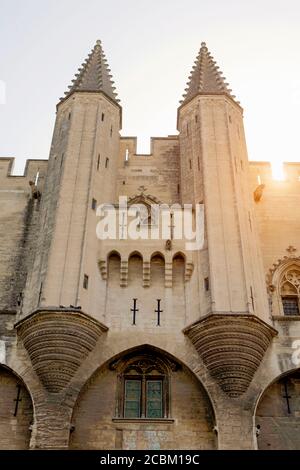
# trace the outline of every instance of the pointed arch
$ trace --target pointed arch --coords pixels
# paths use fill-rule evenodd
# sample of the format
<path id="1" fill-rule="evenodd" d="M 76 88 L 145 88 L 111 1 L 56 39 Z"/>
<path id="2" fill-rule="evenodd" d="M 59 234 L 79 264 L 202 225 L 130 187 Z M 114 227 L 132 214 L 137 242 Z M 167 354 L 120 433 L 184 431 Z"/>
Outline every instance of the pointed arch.
<path id="1" fill-rule="evenodd" d="M 121 257 L 120 253 L 116 250 L 112 250 L 112 251 L 108 253 L 107 257 L 108 275 L 108 281 L 110 285 L 113 284 L 117 286 L 120 282 L 120 273 L 121 261 Z"/>
<path id="2" fill-rule="evenodd" d="M 268 280 L 268 288 L 271 301 L 272 312 L 273 316 L 294 315 L 300 315 L 300 258 L 285 258 L 284 260 L 280 260 L 274 267 L 274 269 L 269 271 Z"/>
<path id="3" fill-rule="evenodd" d="M 185 260 L 183 261 L 186 261 L 186 256 L 184 252 L 180 251 L 176 252 L 173 256 L 173 260 L 177 258 L 181 258 Z"/>
<path id="4" fill-rule="evenodd" d="M 213 431 L 215 423 L 215 418 L 213 406 L 207 392 L 194 373 L 176 358 L 165 351 L 148 344 L 144 344 L 123 351 L 108 360 L 96 370 L 83 387 L 79 395 L 74 409 L 72 422 L 75 429 L 71 436 L 70 449 L 77 449 L 86 448 L 129 449 L 129 438 L 133 449 L 150 449 L 149 430 L 151 430 L 151 442 L 157 442 L 157 448 L 198 449 L 216 449 L 216 437 Z M 120 395 L 124 394 L 124 380 L 128 376 L 138 378 L 145 373 L 145 385 L 150 374 L 156 383 L 164 373 L 168 375 L 168 386 L 170 397 L 170 413 L 168 417 L 158 418 L 128 418 L 119 416 L 120 408 Z M 182 438 L 186 425 L 187 418 L 192 426 L 187 440 Z M 139 387 L 131 387 L 131 400 L 138 399 Z M 134 430 L 128 435 L 128 424 L 135 422 Z M 164 423 L 169 425 L 164 428 Z"/>
<path id="5" fill-rule="evenodd" d="M 186 256 L 181 252 L 177 252 L 173 257 L 172 261 L 173 265 L 173 287 L 182 287 L 184 283 L 185 278 L 186 260 Z"/>
<path id="6" fill-rule="evenodd" d="M 277 377 L 264 389 L 259 398 L 256 405 L 255 416 L 255 426 L 257 437 L 257 444 L 259 449 L 266 450 L 297 450 L 300 446 L 300 436 L 298 431 L 300 424 L 300 368 L 296 368 L 282 374 Z"/>
<path id="7" fill-rule="evenodd" d="M 29 390 L 21 377 L 8 367 L 0 364 L 0 449 L 5 450 L 24 450 L 29 449 L 31 434 L 31 426 L 34 420 L 33 401 Z"/>
<path id="8" fill-rule="evenodd" d="M 150 266 L 151 278 L 151 285 L 153 286 L 158 285 L 156 286 L 164 287 L 165 281 L 165 258 L 163 254 L 161 252 L 157 251 L 158 252 L 154 252 L 151 256 Z"/>
<path id="9" fill-rule="evenodd" d="M 115 256 L 120 258 L 121 260 L 121 255 L 119 251 L 114 249 L 112 250 L 109 252 L 108 251 L 107 258 L 107 262 L 111 256 Z"/>
<path id="10" fill-rule="evenodd" d="M 138 285 L 142 285 L 143 275 L 143 256 L 140 252 L 135 250 L 136 251 L 131 252 L 128 258 L 128 283 L 129 287 L 132 283 L 137 283 Z"/>

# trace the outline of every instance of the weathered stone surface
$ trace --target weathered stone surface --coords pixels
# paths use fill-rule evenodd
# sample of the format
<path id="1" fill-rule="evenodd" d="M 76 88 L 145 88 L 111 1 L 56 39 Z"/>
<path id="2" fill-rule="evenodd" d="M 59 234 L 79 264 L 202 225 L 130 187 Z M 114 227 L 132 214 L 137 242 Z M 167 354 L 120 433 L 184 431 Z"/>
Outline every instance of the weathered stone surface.
<path id="1" fill-rule="evenodd" d="M 25 450 L 29 448 L 31 433 L 31 426 L 33 423 L 33 405 L 29 394 L 21 380 L 10 371 L 4 367 L 0 367 L 0 448 L 2 450 Z"/>
<path id="2" fill-rule="evenodd" d="M 97 44 L 73 82 L 70 90 L 58 105 L 49 161 L 29 160 L 23 176 L 11 176 L 13 159 L 0 158 L 0 362 L 11 369 L 12 376 L 19 378 L 32 397 L 34 416 L 30 438 L 22 417 L 9 421 L 9 436 L 2 441 L 13 448 L 28 447 L 36 449 L 99 448 L 139 448 L 256 449 L 257 439 L 254 423 L 258 403 L 257 424 L 261 418 L 263 439 L 275 448 L 296 448 L 299 442 L 292 437 L 298 426 L 297 415 L 277 413 L 282 400 L 279 391 L 263 394 L 270 384 L 299 368 L 300 314 L 284 316 L 281 285 L 300 269 L 299 251 L 300 227 L 300 163 L 285 164 L 286 180 L 279 182 L 272 179 L 270 164 L 260 162 L 248 163 L 242 109 L 231 94 L 205 44 L 201 48 L 185 100 L 178 110 L 178 135 L 151 138 L 150 155 L 138 155 L 136 138 L 120 136 L 122 111 L 116 99 L 101 45 Z M 189 250 L 186 236 L 180 241 L 170 234 L 169 239 L 101 240 L 96 237 L 97 217 L 95 206 L 109 203 L 119 212 L 119 196 L 127 196 L 130 203 L 156 203 L 189 205 L 195 214 L 195 204 L 203 204 L 205 211 L 205 237 L 203 249 Z M 150 349 L 153 355 L 182 364 L 179 370 L 167 370 L 165 379 L 168 385 L 164 406 L 170 412 L 157 422 L 139 418 L 132 423 L 121 420 L 120 371 L 109 366 L 113 362 L 122 363 L 129 354 L 141 354 Z M 10 377 L 1 389 L 1 399 L 7 411 L 16 397 L 12 392 L 15 382 Z M 260 411 L 276 411 L 271 418 L 282 430 L 275 439 L 270 419 Z M 298 277 L 290 289 L 299 297 Z M 296 403 L 298 388 L 289 391 Z M 1 440 L 5 431 L 0 422 Z M 258 448 L 265 446 L 258 438 Z M 133 322 L 134 298 L 136 307 Z"/>
<path id="3" fill-rule="evenodd" d="M 80 312 L 72 310 L 66 311 L 49 311 L 39 310 L 23 320 L 16 324 L 16 329 L 26 348 L 30 357 L 34 369 L 37 373 L 46 389 L 52 393 L 58 393 L 64 389 L 70 381 L 84 360 L 93 349 L 97 341 L 102 334 L 107 331 L 107 328 L 88 316 Z"/>
<path id="4" fill-rule="evenodd" d="M 258 444 L 258 448 L 264 450 L 275 450 L 300 449 L 300 370 L 283 377 L 268 387 L 260 399 L 256 413 L 256 425 L 259 426 Z"/>
<path id="5" fill-rule="evenodd" d="M 184 332 L 192 342 L 211 375 L 218 383 L 224 392 L 232 398 L 236 398 L 245 393 L 249 386 L 256 371 L 260 365 L 265 353 L 277 331 L 253 315 L 249 315 L 211 314 L 187 328 Z"/>

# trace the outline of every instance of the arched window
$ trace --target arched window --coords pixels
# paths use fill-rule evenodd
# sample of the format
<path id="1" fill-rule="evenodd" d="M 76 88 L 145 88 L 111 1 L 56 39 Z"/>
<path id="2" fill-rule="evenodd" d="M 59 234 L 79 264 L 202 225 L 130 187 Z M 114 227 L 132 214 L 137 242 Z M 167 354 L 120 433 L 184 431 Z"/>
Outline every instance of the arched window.
<path id="1" fill-rule="evenodd" d="M 126 363 L 119 377 L 120 382 L 119 387 L 120 392 L 118 408 L 119 417 L 127 419 L 161 419 L 169 417 L 169 394 L 168 390 L 169 386 L 168 373 L 167 369 L 161 360 L 157 358 L 153 358 L 147 355 L 138 357 L 132 359 Z"/>
<path id="2" fill-rule="evenodd" d="M 115 251 L 112 251 L 108 256 L 108 278 L 109 284 L 113 284 L 118 285 L 120 282 L 120 273 L 121 257 L 119 253 Z"/>
<path id="3" fill-rule="evenodd" d="M 283 311 L 284 315 L 300 315 L 300 267 L 295 265 L 286 270 L 281 278 L 280 289 Z"/>
<path id="4" fill-rule="evenodd" d="M 138 252 L 134 252 L 129 256 L 128 267 L 129 277 L 128 284 L 131 285 L 134 283 L 142 284 L 143 274 L 143 259 L 142 255 Z"/>
<path id="5" fill-rule="evenodd" d="M 185 277 L 185 259 L 183 254 L 182 253 L 178 253 L 174 255 L 173 260 L 173 287 L 178 286 L 183 286 L 184 281 Z"/>
<path id="6" fill-rule="evenodd" d="M 157 252 L 159 253 L 154 253 L 151 257 L 151 285 L 164 286 L 165 278 L 165 261 L 164 257 L 161 253 Z"/>

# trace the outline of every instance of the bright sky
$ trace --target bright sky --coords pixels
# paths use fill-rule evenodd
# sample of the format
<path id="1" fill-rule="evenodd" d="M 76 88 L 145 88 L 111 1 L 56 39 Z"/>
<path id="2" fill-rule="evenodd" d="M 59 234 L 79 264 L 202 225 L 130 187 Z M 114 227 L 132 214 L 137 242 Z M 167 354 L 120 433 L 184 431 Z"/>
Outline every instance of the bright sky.
<path id="1" fill-rule="evenodd" d="M 232 88 L 245 110 L 245 126 L 250 160 L 300 161 L 299 129 L 300 87 L 300 0 L 204 0 L 59 0 L 0 0 L 0 157 L 16 157 L 15 171 L 21 172 L 27 158 L 48 158 L 55 115 L 55 105 L 74 77 L 77 69 L 95 44 L 96 39 L 101 38 L 123 108 L 123 135 L 138 135 L 138 152 L 149 153 L 151 136 L 162 136 L 176 133 L 176 111 L 201 42 L 205 41 Z"/>

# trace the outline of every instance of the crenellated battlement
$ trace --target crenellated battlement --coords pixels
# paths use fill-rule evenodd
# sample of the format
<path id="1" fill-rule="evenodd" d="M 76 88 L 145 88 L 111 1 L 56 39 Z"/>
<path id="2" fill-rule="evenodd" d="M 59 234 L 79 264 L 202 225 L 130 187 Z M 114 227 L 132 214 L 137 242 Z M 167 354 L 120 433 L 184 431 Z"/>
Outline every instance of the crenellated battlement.
<path id="1" fill-rule="evenodd" d="M 28 159 L 26 162 L 24 173 L 23 175 L 14 175 L 13 173 L 15 158 L 10 158 L 2 157 L 0 160 L 0 190 L 4 189 L 19 190 L 24 189 L 28 190 L 30 181 L 35 182 L 38 176 L 39 185 L 43 183 L 45 179 L 47 172 L 48 164 L 48 160 Z"/>
<path id="2" fill-rule="evenodd" d="M 178 135 L 151 138 L 150 154 L 138 154 L 137 136 L 120 136 L 122 112 L 101 43 L 98 40 L 58 105 L 49 160 L 27 160 L 23 176 L 13 174 L 14 158 L 0 158 L 0 366 L 0 449 L 94 449 L 103 450 L 176 449 L 215 449 L 300 448 L 300 377 L 299 373 L 300 303 L 300 163 L 284 163 L 285 179 L 277 179 L 269 162 L 248 162 L 242 110 L 204 42 L 195 61 L 178 115 Z"/>
<path id="3" fill-rule="evenodd" d="M 281 183 L 292 183 L 300 182 L 300 162 L 283 162 L 283 171 L 282 180 L 275 178 L 272 170 L 272 166 L 270 162 L 264 161 L 249 161 L 251 183 L 263 184 L 273 182 L 275 185 L 277 181 L 281 181 Z"/>
<path id="4" fill-rule="evenodd" d="M 179 143 L 179 136 L 175 135 L 167 135 L 169 136 L 157 137 L 150 137 L 150 154 L 139 154 L 137 151 L 137 136 L 124 136 L 120 138 L 121 151 L 126 148 L 131 156 L 140 158 L 145 157 L 149 158 L 150 157 L 155 157 L 159 153 L 162 146 L 170 145 L 174 144 Z"/>

